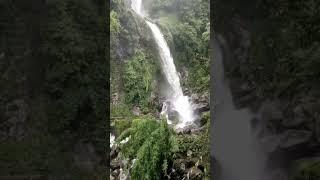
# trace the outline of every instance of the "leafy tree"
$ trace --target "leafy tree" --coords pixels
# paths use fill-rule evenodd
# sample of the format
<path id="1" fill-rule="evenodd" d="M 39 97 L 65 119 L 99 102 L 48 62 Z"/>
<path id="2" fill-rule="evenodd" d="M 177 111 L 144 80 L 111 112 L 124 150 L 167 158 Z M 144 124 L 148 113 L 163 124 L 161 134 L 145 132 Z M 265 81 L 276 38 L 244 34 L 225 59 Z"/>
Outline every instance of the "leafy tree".
<path id="1" fill-rule="evenodd" d="M 151 133 L 149 138 L 145 141 L 141 147 L 139 148 L 135 163 L 132 170 L 132 175 L 133 179 L 140 179 L 144 180 L 155 179 L 163 179 L 163 175 L 166 173 L 168 165 L 168 161 L 170 161 L 173 151 L 175 151 L 174 140 L 172 135 L 173 133 L 171 129 L 170 130 L 165 120 L 160 123 L 160 127 Z"/>
<path id="2" fill-rule="evenodd" d="M 122 148 L 122 152 L 126 158 L 132 159 L 136 159 L 133 165 L 132 172 L 132 178 L 135 179 L 149 180 L 150 179 L 160 179 L 165 175 L 167 168 L 168 164 L 171 160 L 172 155 L 177 149 L 176 143 L 173 130 L 169 128 L 165 120 L 159 122 L 153 119 L 145 118 L 147 119 L 136 119 L 132 122 L 132 126 L 128 129 L 119 137 L 119 141 L 129 136 L 129 140 Z"/>
<path id="3" fill-rule="evenodd" d="M 132 58 L 132 59 L 128 61 L 125 68 L 124 81 L 124 86 L 126 94 L 126 101 L 131 104 L 135 104 L 140 106 L 143 108 L 147 108 L 150 102 L 149 98 L 150 94 L 154 88 L 152 85 L 154 70 L 155 69 L 150 58 L 146 56 L 144 52 L 142 51 L 138 51 Z"/>

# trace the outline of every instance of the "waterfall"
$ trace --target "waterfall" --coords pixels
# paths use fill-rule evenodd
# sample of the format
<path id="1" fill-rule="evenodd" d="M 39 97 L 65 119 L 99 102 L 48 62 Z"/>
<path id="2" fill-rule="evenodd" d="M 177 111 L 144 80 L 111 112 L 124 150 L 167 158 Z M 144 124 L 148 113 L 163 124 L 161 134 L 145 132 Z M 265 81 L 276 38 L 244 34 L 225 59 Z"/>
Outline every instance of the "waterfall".
<path id="1" fill-rule="evenodd" d="M 158 26 L 155 24 L 145 19 L 145 21 L 151 30 L 157 45 L 160 56 L 161 62 L 162 70 L 169 85 L 172 92 L 167 98 L 172 105 L 173 110 L 179 113 L 179 123 L 175 126 L 179 128 L 193 123 L 194 118 L 193 111 L 192 107 L 189 101 L 189 97 L 184 96 L 180 83 L 180 79 L 173 60 L 170 50 L 166 41 Z M 142 4 L 141 0 L 131 0 L 131 7 L 137 14 L 143 18 L 144 14 L 142 10 Z M 167 109 L 163 108 L 164 109 L 162 113 L 166 113 Z M 165 105 L 164 103 L 164 107 L 168 107 Z"/>
<path id="2" fill-rule="evenodd" d="M 211 154 L 217 159 L 217 164 L 213 165 L 220 167 L 221 171 L 220 177 L 216 178 L 218 180 L 264 180 L 268 179 L 264 172 L 265 156 L 257 144 L 257 141 L 251 127 L 251 122 L 253 115 L 247 109 L 237 110 L 234 105 L 230 89 L 224 76 L 223 57 L 219 41 L 216 38 L 213 43 L 213 61 L 214 59 L 213 70 L 215 91 L 214 98 L 216 104 L 215 108 L 213 125 L 211 129 L 212 145 L 211 150 L 212 150 Z M 219 39 L 221 43 L 224 41 Z M 214 174 L 218 172 L 213 172 Z"/>

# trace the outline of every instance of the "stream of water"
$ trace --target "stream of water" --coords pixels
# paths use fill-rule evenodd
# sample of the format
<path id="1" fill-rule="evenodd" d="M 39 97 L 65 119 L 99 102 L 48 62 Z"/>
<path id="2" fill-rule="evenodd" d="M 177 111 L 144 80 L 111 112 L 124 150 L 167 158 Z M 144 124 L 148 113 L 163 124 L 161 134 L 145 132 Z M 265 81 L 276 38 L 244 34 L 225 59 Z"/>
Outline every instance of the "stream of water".
<path id="1" fill-rule="evenodd" d="M 178 128 L 182 128 L 188 125 L 193 123 L 194 119 L 193 109 L 190 102 L 188 96 L 184 96 L 180 83 L 180 79 L 174 63 L 173 57 L 172 56 L 168 45 L 164 37 L 164 36 L 159 28 L 156 24 L 145 19 L 145 21 L 151 30 L 157 45 L 161 60 L 162 70 L 168 83 L 170 87 L 171 93 L 167 98 L 172 105 L 173 110 L 177 111 L 179 115 L 179 123 L 175 126 Z M 142 5 L 142 0 L 131 0 L 131 8 L 140 16 L 144 19 L 144 15 Z M 161 113 L 166 113 L 167 109 L 163 107 L 163 112 Z M 164 107 L 168 107 L 165 105 L 164 103 Z M 168 123 L 172 123 L 169 120 Z"/>

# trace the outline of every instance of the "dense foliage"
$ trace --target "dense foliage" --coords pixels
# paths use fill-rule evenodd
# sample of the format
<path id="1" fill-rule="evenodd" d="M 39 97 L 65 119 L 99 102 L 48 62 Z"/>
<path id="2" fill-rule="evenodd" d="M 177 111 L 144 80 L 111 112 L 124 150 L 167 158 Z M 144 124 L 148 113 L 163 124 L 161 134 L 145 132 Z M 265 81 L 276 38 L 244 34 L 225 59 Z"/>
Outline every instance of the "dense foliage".
<path id="1" fill-rule="evenodd" d="M 151 112 L 154 108 L 154 104 L 152 104 L 153 97 L 151 96 L 151 92 L 156 93 L 157 90 L 154 83 L 159 78 L 157 77 L 160 72 L 157 49 L 156 48 L 150 30 L 144 22 L 139 18 L 127 7 L 123 1 L 113 1 L 112 3 L 112 10 L 110 14 L 111 24 L 110 24 L 112 40 L 111 41 L 111 50 L 110 48 L 111 56 L 111 94 L 117 96 L 117 99 L 111 100 L 114 102 L 114 106 L 118 106 L 118 104 L 128 104 L 131 108 L 134 106 L 140 107 L 144 113 Z"/>
<path id="2" fill-rule="evenodd" d="M 137 51 L 134 55 L 125 66 L 124 79 L 124 87 L 126 96 L 125 97 L 127 103 L 132 104 L 139 105 L 139 107 L 142 107 L 144 112 L 148 112 L 148 111 L 152 106 L 152 100 L 150 96 L 151 92 L 155 90 L 155 83 L 153 83 L 153 80 L 156 68 L 153 61 L 152 62 L 152 57 L 147 57 L 142 51 Z"/>
<path id="3" fill-rule="evenodd" d="M 209 147 L 209 134 L 207 130 L 191 136 L 187 135 L 177 135 L 171 127 L 167 125 L 166 121 L 157 119 L 161 108 L 161 87 L 165 77 L 161 72 L 159 53 L 150 29 L 143 20 L 132 11 L 128 2 L 119 0 L 113 0 L 110 16 L 111 22 L 111 91 L 112 95 L 111 116 L 117 143 L 120 147 L 120 155 L 113 159 L 112 164 L 116 164 L 120 161 L 125 162 L 121 169 L 133 179 L 162 179 L 175 178 L 179 179 L 187 176 L 188 172 L 191 168 L 197 169 L 199 164 L 202 168 L 200 176 L 209 177 Z M 204 93 L 209 91 L 209 59 L 208 55 L 209 41 L 209 2 L 193 0 L 189 2 L 181 1 L 186 9 L 181 8 L 174 11 L 170 10 L 172 4 L 179 1 L 146 1 L 142 4 L 151 12 L 149 18 L 153 20 L 160 18 L 159 25 L 169 45 L 174 57 L 174 61 L 178 70 L 182 74 L 188 74 L 190 76 L 182 75 L 181 82 L 185 88 L 190 88 L 195 93 Z M 182 157 L 187 159 L 189 167 L 183 170 L 173 170 Z M 194 151 L 192 158 L 186 158 L 187 154 L 188 150 Z M 117 165 L 109 172 L 117 175 Z"/>
<path id="4" fill-rule="evenodd" d="M 196 135 L 192 134 L 191 135 L 187 134 L 183 135 L 179 135 L 176 137 L 178 146 L 177 152 L 176 150 L 175 155 L 179 157 L 179 156 L 187 154 L 188 156 L 188 152 L 192 152 L 193 153 L 187 157 L 191 159 L 196 159 L 198 163 L 204 166 L 204 176 L 206 179 L 210 179 L 211 174 L 210 169 L 211 160 L 210 155 L 210 126 L 209 117 L 204 118 L 209 122 L 205 125 L 205 131 L 201 133 Z"/>
<path id="5" fill-rule="evenodd" d="M 182 67 L 186 67 L 189 75 L 190 75 L 187 79 L 186 86 L 197 92 L 204 92 L 209 90 L 209 82 L 210 78 L 209 67 L 209 42 L 210 38 L 209 5 L 209 0 L 190 0 L 186 1 L 176 0 L 170 1 L 150 0 L 145 2 L 149 10 L 151 18 L 159 18 L 160 24 L 163 29 L 167 28 L 173 39 L 168 39 L 171 44 L 171 50 L 174 55 L 176 65 L 177 63 L 178 70 L 182 71 Z"/>
<path id="6" fill-rule="evenodd" d="M 76 144 L 86 139 L 86 143 L 90 143 L 99 158 L 105 153 L 105 143 L 98 139 L 105 139 L 105 132 L 106 104 L 108 64 L 106 50 L 108 36 L 105 10 L 106 4 L 101 1 L 80 0 L 42 1 L 38 0 L 30 2 L 5 0 L 0 2 L 0 34 L 1 74 L 7 74 L 7 77 L 1 75 L 1 111 L 5 109 L 7 105 L 13 102 L 19 102 L 13 110 L 21 114 L 17 118 L 20 124 L 11 123 L 9 119 L 16 118 L 14 112 L 0 120 L 6 124 L 6 130 L 2 129 L 1 157 L 6 157 L 5 162 L 0 164 L 1 176 L 14 175 L 40 175 L 40 178 L 64 178 L 69 176 L 79 179 L 91 177 L 102 177 L 101 169 L 102 161 L 95 161 L 91 170 L 87 171 L 78 166 L 74 159 L 75 151 L 77 151 Z M 12 134 L 12 130 L 18 127 L 20 132 Z M 4 131 L 10 131 L 8 137 Z"/>
<path id="7" fill-rule="evenodd" d="M 123 153 L 124 157 L 130 160 L 135 159 L 132 170 L 132 179 L 162 179 L 166 173 L 168 167 L 168 162 L 172 162 L 172 158 L 171 158 L 176 147 L 173 130 L 167 126 L 166 121 L 157 122 L 157 121 L 153 119 L 146 118 L 144 119 L 136 119 L 132 122 L 132 126 L 128 129 L 119 137 L 119 141 L 129 137 L 129 141 L 123 145 L 121 152 Z"/>
<path id="8" fill-rule="evenodd" d="M 263 96 L 288 97 L 304 93 L 307 89 L 314 97 L 319 97 L 318 90 L 318 78 L 320 74 L 319 48 L 320 48 L 318 41 L 320 37 L 319 30 L 319 26 L 318 22 L 320 15 L 318 10 L 320 5 L 318 1 L 310 0 L 305 1 L 297 0 L 291 2 L 285 1 L 270 1 L 266 0 L 261 2 L 260 8 L 261 16 L 257 23 L 263 22 L 263 25 L 257 26 L 253 34 L 249 61 L 246 68 L 241 69 L 237 69 L 234 73 L 241 76 L 246 79 L 251 83 L 256 85 Z"/>

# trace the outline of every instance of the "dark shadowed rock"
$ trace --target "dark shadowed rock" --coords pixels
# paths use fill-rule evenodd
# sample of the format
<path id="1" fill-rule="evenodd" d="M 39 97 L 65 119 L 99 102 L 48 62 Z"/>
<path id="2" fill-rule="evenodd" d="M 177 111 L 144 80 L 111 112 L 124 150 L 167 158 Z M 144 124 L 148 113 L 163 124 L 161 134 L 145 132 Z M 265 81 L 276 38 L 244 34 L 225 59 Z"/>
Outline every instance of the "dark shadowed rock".
<path id="1" fill-rule="evenodd" d="M 311 131 L 299 130 L 288 130 L 286 131 L 280 135 L 281 141 L 280 147 L 282 148 L 286 148 L 294 146 L 300 144 L 305 143 L 309 141 L 312 135 L 312 133 Z"/>
<path id="2" fill-rule="evenodd" d="M 112 171 L 111 175 L 114 177 L 118 177 L 120 173 L 120 169 L 114 169 L 116 170 Z"/>
<path id="3" fill-rule="evenodd" d="M 272 136 L 267 136 L 263 138 L 261 138 L 260 142 L 263 148 L 262 148 L 264 151 L 269 153 L 270 152 L 274 152 L 278 148 L 281 143 L 281 138 L 280 140 L 279 136 L 275 135 L 270 135 Z"/>
<path id="4" fill-rule="evenodd" d="M 117 169 L 121 169 L 120 168 L 122 165 L 122 161 L 117 159 L 113 159 L 115 160 L 112 160 L 110 164 L 110 168 L 113 170 Z"/>
<path id="5" fill-rule="evenodd" d="M 176 130 L 177 134 L 190 134 L 191 133 L 193 129 L 197 129 L 197 126 L 195 124 L 192 124 L 188 125 L 182 128 L 177 128 Z"/>
<path id="6" fill-rule="evenodd" d="M 210 110 L 210 106 L 208 102 L 203 102 L 205 103 L 201 103 L 195 104 L 194 103 L 193 108 L 196 113 L 200 113 L 205 112 Z"/>
<path id="7" fill-rule="evenodd" d="M 191 133 L 194 134 L 198 134 L 205 130 L 206 127 L 205 126 L 201 126 L 203 127 L 192 129 L 191 128 Z"/>
<path id="8" fill-rule="evenodd" d="M 304 113 L 303 108 L 302 106 L 296 106 L 293 110 L 293 117 L 291 118 L 284 118 L 282 122 L 282 125 L 286 127 L 295 127 L 301 125 L 305 120 L 306 122 L 307 118 Z"/>
<path id="9" fill-rule="evenodd" d="M 290 127 L 295 127 L 301 125 L 305 120 L 304 118 L 300 117 L 296 117 L 292 118 L 286 118 L 282 121 L 282 125 L 285 127 L 292 128 Z"/>
<path id="10" fill-rule="evenodd" d="M 119 146 L 118 145 L 114 145 L 111 147 L 110 158 L 112 159 L 116 158 L 118 156 L 119 150 Z"/>
<path id="11" fill-rule="evenodd" d="M 199 95 L 194 93 L 195 94 L 192 94 L 190 98 L 191 98 L 191 99 L 194 103 L 198 103 L 199 101 Z"/>
<path id="12" fill-rule="evenodd" d="M 312 132 L 303 130 L 288 130 L 280 134 L 266 136 L 260 139 L 260 142 L 264 150 L 269 153 L 272 152 L 273 152 L 280 148 L 284 149 L 288 148 L 305 143 L 307 143 L 310 139 L 312 135 Z"/>
<path id="13" fill-rule="evenodd" d="M 269 121 L 281 121 L 284 117 L 282 110 L 282 106 L 280 102 L 273 102 L 269 101 L 265 103 L 264 103 L 261 108 L 260 111 L 262 119 L 264 122 Z"/>

